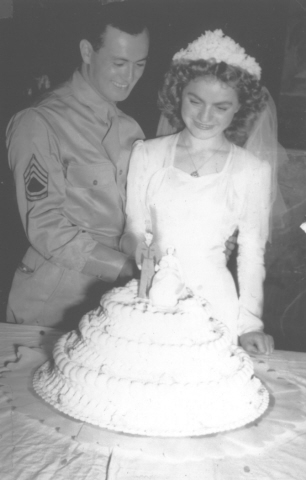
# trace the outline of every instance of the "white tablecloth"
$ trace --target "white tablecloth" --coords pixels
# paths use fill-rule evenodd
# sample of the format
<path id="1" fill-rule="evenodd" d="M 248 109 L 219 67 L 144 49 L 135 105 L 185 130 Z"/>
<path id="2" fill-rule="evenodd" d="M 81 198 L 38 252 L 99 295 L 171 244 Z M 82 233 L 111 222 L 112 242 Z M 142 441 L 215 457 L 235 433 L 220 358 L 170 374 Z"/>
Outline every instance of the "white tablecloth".
<path id="1" fill-rule="evenodd" d="M 306 353 L 276 351 L 270 358 L 260 357 L 254 359 L 256 374 L 263 380 L 270 392 L 272 401 L 268 411 L 261 420 L 250 426 L 229 433 L 198 439 L 154 439 L 120 435 L 102 430 L 72 419 L 59 413 L 35 396 L 31 386 L 32 373 L 50 354 L 53 344 L 60 334 L 56 330 L 41 327 L 12 325 L 0 323 L 0 436 L 0 450 L 1 480 L 189 480 L 303 480 L 306 476 L 305 450 L 306 446 Z"/>

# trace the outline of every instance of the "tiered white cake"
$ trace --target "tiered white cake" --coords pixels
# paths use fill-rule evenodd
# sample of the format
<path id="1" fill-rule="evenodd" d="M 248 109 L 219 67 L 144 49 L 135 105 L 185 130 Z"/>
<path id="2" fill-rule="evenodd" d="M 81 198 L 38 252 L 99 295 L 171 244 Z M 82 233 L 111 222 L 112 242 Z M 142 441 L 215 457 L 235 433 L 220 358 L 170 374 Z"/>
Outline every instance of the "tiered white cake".
<path id="1" fill-rule="evenodd" d="M 268 392 L 255 376 L 251 359 L 241 348 L 232 345 L 227 327 L 211 317 L 210 311 L 205 302 L 187 291 L 172 309 L 155 307 L 150 300 L 137 298 L 138 283 L 133 279 L 124 287 L 114 289 L 102 297 L 101 306 L 83 317 L 77 330 L 60 337 L 54 349 L 53 360 L 41 366 L 34 376 L 34 388 L 39 395 L 59 410 L 75 418 L 112 430 L 134 434 L 154 436 L 198 436 L 233 429 L 253 421 L 263 413 L 269 402 Z"/>

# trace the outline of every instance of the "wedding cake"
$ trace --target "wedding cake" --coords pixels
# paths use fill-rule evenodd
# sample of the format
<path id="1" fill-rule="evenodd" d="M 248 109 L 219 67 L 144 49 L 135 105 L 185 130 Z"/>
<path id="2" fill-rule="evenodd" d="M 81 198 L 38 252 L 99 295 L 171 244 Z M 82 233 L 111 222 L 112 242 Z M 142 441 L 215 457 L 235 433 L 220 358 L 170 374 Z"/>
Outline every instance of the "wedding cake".
<path id="1" fill-rule="evenodd" d="M 107 429 L 126 433 L 153 436 L 199 436 L 237 428 L 253 421 L 261 415 L 268 406 L 269 395 L 259 379 L 254 376 L 253 364 L 249 356 L 240 348 L 231 344 L 230 334 L 226 326 L 212 317 L 209 307 L 204 300 L 193 295 L 191 291 L 174 286 L 173 276 L 169 284 L 167 268 L 160 271 L 149 298 L 138 298 L 138 281 L 132 280 L 126 286 L 114 289 L 103 296 L 99 308 L 85 315 L 80 322 L 78 329 L 62 336 L 55 345 L 53 359 L 39 368 L 34 377 L 34 388 L 41 397 L 57 409 L 75 418 Z M 180 292 L 176 305 L 167 305 L 166 299 L 171 290 Z"/>

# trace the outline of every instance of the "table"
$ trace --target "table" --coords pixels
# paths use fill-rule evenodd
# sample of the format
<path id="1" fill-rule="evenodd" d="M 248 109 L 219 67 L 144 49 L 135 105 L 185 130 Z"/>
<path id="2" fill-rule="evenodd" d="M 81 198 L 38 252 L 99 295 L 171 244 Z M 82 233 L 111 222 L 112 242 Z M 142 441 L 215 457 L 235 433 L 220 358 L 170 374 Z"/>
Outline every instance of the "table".
<path id="1" fill-rule="evenodd" d="M 163 440 L 120 435 L 107 432 L 104 436 L 102 430 L 72 419 L 57 412 L 42 401 L 31 396 L 31 377 L 34 370 L 50 355 L 54 343 L 61 333 L 51 328 L 0 323 L 0 450 L 1 480 L 185 480 L 303 480 L 306 476 L 306 353 L 276 351 L 270 358 L 258 357 L 254 360 L 256 374 L 263 380 L 272 395 L 271 407 L 266 415 L 258 422 L 239 430 L 201 439 Z"/>

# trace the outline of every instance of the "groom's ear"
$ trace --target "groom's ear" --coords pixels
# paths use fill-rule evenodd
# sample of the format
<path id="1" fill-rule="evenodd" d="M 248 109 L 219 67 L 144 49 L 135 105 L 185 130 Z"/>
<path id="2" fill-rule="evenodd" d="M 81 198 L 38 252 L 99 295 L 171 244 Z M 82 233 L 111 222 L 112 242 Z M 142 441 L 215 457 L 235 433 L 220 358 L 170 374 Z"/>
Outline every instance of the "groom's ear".
<path id="1" fill-rule="evenodd" d="M 82 59 L 85 64 L 89 65 L 91 61 L 91 57 L 93 52 L 93 48 L 91 44 L 88 40 L 84 39 L 82 39 L 79 46 Z"/>

